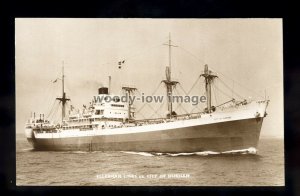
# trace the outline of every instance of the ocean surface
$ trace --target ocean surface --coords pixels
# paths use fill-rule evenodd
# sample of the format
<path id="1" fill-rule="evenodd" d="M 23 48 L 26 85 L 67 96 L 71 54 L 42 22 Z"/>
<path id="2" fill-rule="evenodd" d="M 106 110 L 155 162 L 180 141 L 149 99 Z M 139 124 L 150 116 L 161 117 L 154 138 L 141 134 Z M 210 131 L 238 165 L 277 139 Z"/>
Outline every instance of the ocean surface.
<path id="1" fill-rule="evenodd" d="M 84 152 L 80 151 L 74 152 L 34 151 L 23 134 L 18 134 L 16 140 L 16 182 L 17 186 L 28 185 L 40 185 L 53 186 L 62 185 L 67 186 L 71 185 L 80 186 L 128 186 L 137 186 L 141 185 L 146 186 L 212 186 L 284 186 L 284 150 L 283 139 L 260 139 L 258 148 L 239 152 L 229 152 L 224 154 L 220 154 L 213 152 L 203 152 L 172 154 L 158 154 L 130 152 Z"/>

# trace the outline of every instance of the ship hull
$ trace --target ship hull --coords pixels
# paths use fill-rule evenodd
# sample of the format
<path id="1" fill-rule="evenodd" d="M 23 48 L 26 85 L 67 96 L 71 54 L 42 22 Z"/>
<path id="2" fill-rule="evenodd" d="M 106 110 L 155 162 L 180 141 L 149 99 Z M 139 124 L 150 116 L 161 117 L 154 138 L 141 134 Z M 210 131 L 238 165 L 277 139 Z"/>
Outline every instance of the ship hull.
<path id="1" fill-rule="evenodd" d="M 27 139 L 33 145 L 34 149 L 39 150 L 64 151 L 126 151 L 149 152 L 167 152 L 171 153 L 186 152 L 212 151 L 221 152 L 232 150 L 237 150 L 246 149 L 252 147 L 256 148 L 258 144 L 263 118 L 263 117 L 229 121 L 210 124 L 198 125 L 187 127 L 170 129 L 158 131 L 141 132 L 121 134 L 88 136 L 84 136 L 63 138 L 40 138 L 32 137 Z"/>

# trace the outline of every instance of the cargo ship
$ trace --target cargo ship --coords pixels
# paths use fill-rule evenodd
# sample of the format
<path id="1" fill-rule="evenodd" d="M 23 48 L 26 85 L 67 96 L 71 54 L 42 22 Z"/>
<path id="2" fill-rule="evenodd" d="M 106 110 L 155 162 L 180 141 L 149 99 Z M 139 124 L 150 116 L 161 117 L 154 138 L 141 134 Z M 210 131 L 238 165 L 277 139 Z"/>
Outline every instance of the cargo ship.
<path id="1" fill-rule="evenodd" d="M 61 122 L 57 123 L 52 122 L 40 114 L 39 117 L 34 114 L 28 121 L 25 126 L 25 134 L 28 141 L 35 150 L 56 151 L 126 151 L 145 152 L 176 153 L 210 151 L 220 152 L 253 148 L 257 148 L 263 121 L 267 114 L 266 110 L 269 102 L 266 98 L 262 100 L 250 100 L 244 99 L 240 100 L 232 99 L 216 106 L 212 106 L 212 90 L 211 86 L 214 80 L 218 79 L 217 74 L 208 69 L 208 65 L 204 65 L 204 71 L 198 76 L 204 80 L 206 97 L 206 106 L 202 111 L 193 113 L 177 114 L 173 107 L 172 99 L 166 99 L 168 108 L 168 113 L 162 118 L 136 119 L 134 104 L 130 100 L 124 101 L 118 98 L 119 95 L 112 94 L 110 91 L 110 85 L 99 88 L 97 93 L 98 101 L 94 100 L 81 111 L 71 108 L 68 115 L 66 115 L 66 103 L 70 101 L 64 90 L 64 73 L 62 70 L 61 82 L 62 80 L 62 96 L 57 98 L 62 107 Z M 166 78 L 160 82 L 165 86 L 167 96 L 172 97 L 174 89 L 179 82 L 171 79 L 171 50 L 172 44 L 170 36 L 166 44 L 169 48 L 169 63 L 166 67 Z M 137 89 L 130 86 L 123 86 L 121 90 L 130 98 Z"/>

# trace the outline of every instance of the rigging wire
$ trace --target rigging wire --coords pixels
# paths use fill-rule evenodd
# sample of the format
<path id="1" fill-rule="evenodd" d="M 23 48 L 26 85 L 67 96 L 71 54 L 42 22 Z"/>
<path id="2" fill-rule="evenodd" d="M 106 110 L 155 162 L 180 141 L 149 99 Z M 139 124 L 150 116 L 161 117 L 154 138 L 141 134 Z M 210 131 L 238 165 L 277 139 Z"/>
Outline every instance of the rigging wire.
<path id="1" fill-rule="evenodd" d="M 155 48 L 159 46 L 162 46 L 162 44 L 157 44 L 153 45 L 153 46 L 146 49 L 144 50 L 146 51 L 141 51 L 135 54 L 131 55 L 130 56 L 125 58 L 125 60 L 132 59 L 137 56 L 148 55 L 149 54 L 149 50 L 153 50 L 151 49 Z"/>
<path id="2" fill-rule="evenodd" d="M 51 81 L 45 86 L 47 87 L 43 88 L 44 90 L 43 94 L 45 98 L 43 100 L 44 105 L 48 105 L 47 109 L 45 110 L 48 112 L 46 116 L 46 118 L 50 118 L 50 117 L 52 114 L 56 105 L 54 105 L 58 102 L 56 102 L 55 93 L 54 93 L 56 89 L 56 85 L 54 85 L 58 83 Z M 52 102 L 52 100 L 54 100 L 52 104 L 47 104 Z M 55 78 L 56 79 L 58 78 L 57 74 Z"/>
<path id="3" fill-rule="evenodd" d="M 42 94 L 41 98 L 38 100 L 39 104 L 37 105 L 41 105 L 45 106 L 44 110 L 47 112 L 49 112 L 53 105 L 54 104 L 51 104 L 53 99 L 56 99 L 54 98 L 53 98 L 54 94 L 53 92 L 55 89 L 53 84 L 52 84 L 53 82 L 49 83 L 47 83 L 44 87 L 41 94 Z"/>
<path id="4" fill-rule="evenodd" d="M 192 91 L 198 82 L 200 78 L 200 76 L 198 76 L 198 77 L 188 92 L 187 93 L 179 82 L 179 85 L 180 87 L 183 92 L 187 95 L 189 95 Z"/>
<path id="5" fill-rule="evenodd" d="M 155 114 L 158 114 L 159 117 L 163 117 L 157 112 L 160 110 L 161 110 L 161 107 L 162 109 L 165 104 L 163 102 L 155 111 L 155 113 L 154 113 L 150 116 L 150 120 Z"/>
<path id="6" fill-rule="evenodd" d="M 69 107 L 70 107 L 68 102 L 66 102 L 65 105 L 65 109 L 67 109 L 67 112 L 64 114 L 67 116 L 69 116 Z"/>
<path id="7" fill-rule="evenodd" d="M 52 106 L 51 105 L 51 110 L 49 112 L 46 116 L 46 118 L 49 118 L 51 113 L 53 112 L 53 109 L 56 103 L 57 103 L 56 100 L 54 100 Z"/>
<path id="8" fill-rule="evenodd" d="M 200 78 L 200 77 L 199 75 L 197 79 L 191 88 L 188 92 L 188 96 L 189 95 L 195 86 L 198 82 Z"/>
<path id="9" fill-rule="evenodd" d="M 233 88 L 231 88 L 224 82 L 220 79 L 219 80 L 224 86 L 230 90 L 232 90 L 232 91 L 232 94 L 234 94 L 238 97 L 242 99 L 243 99 L 243 97 L 235 92 L 231 89 Z"/>
<path id="10" fill-rule="evenodd" d="M 184 93 L 185 95 L 189 95 L 188 94 L 184 89 L 180 83 L 178 84 L 181 89 Z"/>
<path id="11" fill-rule="evenodd" d="M 194 113 L 192 112 L 196 109 L 200 109 L 198 107 L 193 107 L 193 108 L 190 112 L 190 113 Z M 200 111 L 201 111 L 202 110 L 200 110 Z"/>
<path id="12" fill-rule="evenodd" d="M 55 101 L 55 103 L 50 112 L 47 118 L 50 118 L 51 119 L 55 111 L 56 109 L 57 111 L 58 104 L 59 103 Z"/>
<path id="13" fill-rule="evenodd" d="M 61 100 L 58 105 L 58 107 L 53 116 L 54 122 L 58 122 L 59 120 L 60 117 L 61 119 L 61 115 L 57 115 L 58 111 L 61 110 L 61 106 L 60 102 L 61 104 Z"/>
<path id="14" fill-rule="evenodd" d="M 149 108 L 151 108 L 155 113 L 152 115 L 156 114 L 160 115 L 161 114 L 157 113 L 162 107 L 163 103 L 158 109 L 154 109 L 150 104 L 144 103 L 137 111 L 138 114 L 147 104 Z M 187 93 L 179 82 L 180 89 L 187 95 L 189 95 L 192 91 L 198 82 L 200 78 L 200 76 L 198 76 L 196 80 L 188 92 Z M 215 101 L 217 102 L 216 89 L 225 95 L 231 98 L 233 97 L 229 95 L 221 90 L 215 85 L 213 85 Z M 52 104 L 50 113 L 47 116 L 47 118 L 54 115 L 54 110 L 56 115 L 58 110 L 55 111 L 54 109 L 54 108 L 58 109 L 55 103 L 57 102 L 55 100 L 53 104 Z M 178 47 L 181 49 L 192 56 L 199 61 L 200 61 L 203 63 L 205 62 L 203 61 L 187 50 L 180 46 Z M 222 73 L 218 72 L 219 73 L 225 77 L 228 78 L 239 85 L 244 87 L 246 89 L 255 93 L 260 96 L 258 93 L 245 87 L 239 83 L 233 80 L 233 79 L 226 76 Z M 181 108 L 186 112 L 187 112 L 183 106 L 182 107 L 182 103 L 179 103 L 176 108 L 175 110 L 176 110 L 180 107 Z M 220 79 L 219 79 L 222 84 L 229 89 L 231 89 L 225 82 Z M 155 90 L 152 94 L 152 96 L 155 94 L 161 85 L 161 81 Z M 124 59 L 131 59 L 136 56 L 138 56 L 141 52 L 138 54 L 137 54 L 130 56 Z M 237 92 L 231 91 L 240 98 L 244 98 L 243 97 L 236 93 Z M 197 104 L 195 108 L 194 106 L 191 112 L 197 108 L 198 109 L 199 109 Z M 175 91 L 179 94 L 178 90 L 175 87 Z M 151 49 L 158 46 L 158 45 L 153 46 Z M 67 89 L 69 87 L 68 84 L 66 85 Z M 53 90 L 53 88 L 52 88 L 49 90 Z M 113 63 L 109 63 L 107 64 L 111 64 Z M 143 114 L 140 115 L 144 116 Z M 148 48 L 147 52 L 149 50 Z M 53 87 L 53 85 L 50 86 Z M 46 93 L 45 93 L 46 95 L 48 94 Z M 49 100 L 48 104 L 50 102 Z M 58 106 L 59 108 L 59 103 Z"/>
<path id="15" fill-rule="evenodd" d="M 69 95 L 72 95 L 72 93 L 68 80 L 65 80 L 65 88 L 68 92 Z M 70 96 L 68 97 L 73 97 L 71 96 Z M 65 75 L 65 77 L 66 77 L 66 76 Z"/>
<path id="16" fill-rule="evenodd" d="M 141 113 L 137 114 L 140 115 L 141 115 L 143 119 L 147 118 Z"/>
<path id="17" fill-rule="evenodd" d="M 181 46 L 179 46 L 177 47 L 181 49 L 192 56 L 200 62 L 201 60 L 201 63 L 205 64 L 205 62 L 197 57 L 197 56 L 192 53 Z"/>
<path id="18" fill-rule="evenodd" d="M 157 111 L 149 104 L 146 105 L 153 110 L 155 114 L 156 114 L 162 118 L 163 118 L 158 112 L 157 114 L 158 109 Z M 159 109 L 160 109 L 160 108 L 159 107 Z"/>
<path id="19" fill-rule="evenodd" d="M 182 106 L 182 102 L 176 105 L 178 106 L 175 108 L 175 112 L 179 107 L 181 108 L 185 111 L 184 112 L 188 113 L 186 109 Z M 176 88 L 175 89 L 175 91 L 178 93 L 176 94 L 180 94 Z"/>
<path id="20" fill-rule="evenodd" d="M 264 98 L 264 96 L 263 96 L 259 93 L 249 88 L 244 85 L 243 85 L 240 83 L 234 80 L 228 76 L 227 76 L 220 72 L 217 73 L 219 73 L 225 77 L 226 78 L 237 84 L 241 87 L 255 94 L 260 97 Z"/>
<path id="21" fill-rule="evenodd" d="M 233 96 L 229 95 L 223 91 L 219 89 L 219 88 L 215 86 L 215 90 L 216 89 L 224 95 L 231 99 L 233 98 L 231 97 Z"/>
<path id="22" fill-rule="evenodd" d="M 59 108 L 59 103 L 61 102 L 54 102 L 57 103 L 53 108 L 53 109 L 50 114 L 48 118 L 51 120 L 53 120 Z"/>
<path id="23" fill-rule="evenodd" d="M 151 95 L 152 96 L 155 94 L 161 85 L 161 82 L 160 82 L 154 91 Z M 148 103 L 144 103 L 137 111 L 136 113 L 139 113 L 147 104 Z M 139 90 L 136 91 L 140 94 L 141 97 L 141 94 Z"/>
<path id="24" fill-rule="evenodd" d="M 51 84 L 51 88 L 46 92 L 50 92 L 50 94 L 48 93 L 45 94 L 46 98 L 45 100 L 44 98 L 44 102 L 46 103 L 52 103 L 50 102 L 54 100 L 55 103 L 55 99 L 54 90 L 55 90 L 54 85 Z M 53 106 L 54 105 L 48 104 L 48 106 L 46 110 L 46 111 L 50 111 L 50 110 Z"/>
<path id="25" fill-rule="evenodd" d="M 149 54 L 149 50 L 153 50 L 152 49 L 162 45 L 163 44 L 156 44 L 154 45 L 150 46 L 152 47 L 145 48 L 145 50 L 139 50 L 139 52 L 133 53 L 131 54 L 133 55 L 128 54 L 130 55 L 126 57 L 126 56 L 123 58 L 126 62 L 128 59 L 132 59 L 137 56 L 141 56 L 144 55 Z M 115 65 L 119 63 L 117 62 L 113 61 L 115 62 L 108 62 L 100 64 L 100 66 L 109 65 Z"/>
<path id="26" fill-rule="evenodd" d="M 183 92 L 188 96 L 189 94 L 192 90 L 198 81 L 200 77 L 198 77 L 192 88 L 189 90 L 189 93 L 186 93 L 186 92 L 181 85 L 180 83 L 179 85 L 180 87 Z M 195 109 L 195 107 L 201 111 L 201 108 L 198 107 L 198 104 L 194 106 Z M 188 113 L 188 112 L 187 111 L 187 113 Z"/>
<path id="27" fill-rule="evenodd" d="M 209 66 L 211 67 L 209 68 L 213 71 L 219 74 L 220 74 L 226 78 L 232 81 L 240 86 L 253 93 L 263 98 L 265 96 L 263 96 L 259 93 L 251 89 L 232 79 L 231 77 L 227 76 L 224 74 L 215 70 L 214 68 L 211 68 L 213 66 Z M 205 62 L 204 61 L 200 59 L 195 55 L 191 52 L 185 49 L 181 46 L 177 47 L 181 49 L 192 56 L 199 62 L 205 64 Z"/>
<path id="28" fill-rule="evenodd" d="M 214 92 L 215 104 L 218 105 L 218 103 L 216 93 L 215 86 L 217 84 L 214 84 L 213 86 L 212 84 L 213 92 Z"/>

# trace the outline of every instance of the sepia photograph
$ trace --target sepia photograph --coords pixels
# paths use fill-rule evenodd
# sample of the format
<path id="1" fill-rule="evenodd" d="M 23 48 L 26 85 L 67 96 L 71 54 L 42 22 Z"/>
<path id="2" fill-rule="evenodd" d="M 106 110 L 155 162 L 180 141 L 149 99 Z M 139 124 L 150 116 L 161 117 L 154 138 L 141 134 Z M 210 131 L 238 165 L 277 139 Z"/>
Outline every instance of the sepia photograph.
<path id="1" fill-rule="evenodd" d="M 278 18 L 185 19 L 133 18 L 15 18 L 15 70 L 16 114 L 16 186 L 23 186 L 251 186 L 285 186 L 284 141 L 283 64 L 283 40 L 282 19 Z"/>

